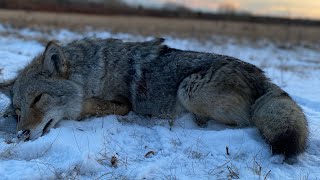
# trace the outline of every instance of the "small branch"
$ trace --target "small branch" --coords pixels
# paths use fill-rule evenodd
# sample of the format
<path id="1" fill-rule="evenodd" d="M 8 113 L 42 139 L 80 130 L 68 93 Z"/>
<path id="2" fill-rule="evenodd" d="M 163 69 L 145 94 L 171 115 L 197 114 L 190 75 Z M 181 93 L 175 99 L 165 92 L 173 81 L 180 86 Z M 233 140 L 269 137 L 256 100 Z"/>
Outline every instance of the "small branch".
<path id="1" fill-rule="evenodd" d="M 229 149 L 227 145 L 226 147 L 226 153 L 229 157 L 230 156 Z"/>
<path id="2" fill-rule="evenodd" d="M 265 174 L 264 180 L 267 180 L 267 176 L 271 173 L 271 171 L 270 169 L 266 175 Z"/>

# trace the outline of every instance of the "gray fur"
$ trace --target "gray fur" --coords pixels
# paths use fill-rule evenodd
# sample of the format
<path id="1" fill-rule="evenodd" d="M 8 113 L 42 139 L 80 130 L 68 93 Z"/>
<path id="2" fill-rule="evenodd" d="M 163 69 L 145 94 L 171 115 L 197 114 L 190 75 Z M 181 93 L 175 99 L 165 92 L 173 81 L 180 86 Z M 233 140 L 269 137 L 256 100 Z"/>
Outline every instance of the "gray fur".
<path id="1" fill-rule="evenodd" d="M 44 133 L 45 129 L 52 127 L 55 123 L 64 118 L 72 118 L 81 119 L 89 116 L 111 114 L 125 114 L 131 110 L 142 115 L 169 118 L 175 117 L 186 112 L 193 113 L 200 122 L 204 123 L 210 118 L 226 124 L 241 126 L 255 125 L 272 148 L 274 153 L 282 153 L 288 157 L 299 154 L 305 149 L 308 132 L 306 119 L 300 107 L 281 89 L 269 81 L 260 69 L 252 65 L 231 57 L 214 54 L 176 50 L 162 44 L 163 38 L 145 42 L 125 42 L 115 39 L 84 39 L 61 46 L 54 43 L 49 43 L 45 52 L 37 57 L 20 73 L 12 86 L 8 84 L 1 84 L 1 89 L 13 99 L 12 108 L 17 109 L 20 117 L 17 130 L 31 130 L 31 139 L 35 139 Z M 33 117 L 41 117 L 39 122 L 31 119 Z M 8 87 L 12 90 L 8 94 Z"/>

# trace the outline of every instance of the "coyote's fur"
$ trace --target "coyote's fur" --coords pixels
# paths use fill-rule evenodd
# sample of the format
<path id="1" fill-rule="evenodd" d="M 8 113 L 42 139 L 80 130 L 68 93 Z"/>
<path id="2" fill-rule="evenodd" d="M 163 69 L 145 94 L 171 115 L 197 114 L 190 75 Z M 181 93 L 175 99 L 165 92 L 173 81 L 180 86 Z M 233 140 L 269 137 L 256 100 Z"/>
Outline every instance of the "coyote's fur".
<path id="1" fill-rule="evenodd" d="M 283 154 L 287 157 L 291 157 L 304 151 L 308 134 L 307 122 L 304 113 L 288 94 L 268 79 L 260 69 L 255 66 L 231 57 L 216 54 L 177 50 L 163 44 L 163 38 L 145 42 L 125 42 L 115 39 L 85 39 L 72 42 L 61 46 L 54 42 L 48 43 L 44 53 L 38 56 L 26 67 L 19 74 L 15 79 L 0 84 L 0 90 L 12 99 L 12 105 L 6 110 L 7 115 L 18 115 L 17 131 L 21 130 L 31 139 L 36 139 L 64 118 L 81 119 L 91 116 L 113 114 L 125 115 L 131 110 L 142 115 L 165 118 L 170 117 L 175 117 L 183 113 L 192 113 L 199 124 L 211 119 L 230 125 L 244 126 L 255 125 L 272 148 L 272 152 Z"/>

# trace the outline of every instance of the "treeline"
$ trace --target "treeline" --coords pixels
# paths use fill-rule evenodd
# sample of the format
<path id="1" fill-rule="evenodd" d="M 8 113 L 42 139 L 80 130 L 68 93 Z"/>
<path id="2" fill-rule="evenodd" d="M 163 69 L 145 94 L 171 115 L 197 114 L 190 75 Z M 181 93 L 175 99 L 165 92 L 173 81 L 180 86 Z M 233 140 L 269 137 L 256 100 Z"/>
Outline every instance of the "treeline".
<path id="1" fill-rule="evenodd" d="M 240 13 L 229 9 L 220 11 L 216 13 L 210 13 L 196 12 L 178 4 L 170 3 L 166 4 L 160 9 L 146 8 L 142 6 L 131 6 L 120 0 L 96 0 L 94 1 L 82 0 L 11 0 L 0 0 L 0 8 L 7 9 L 18 9 L 40 11 L 63 12 L 96 14 L 113 15 L 124 15 L 147 16 L 161 17 L 178 18 L 203 19 L 212 20 L 234 21 L 269 24 L 297 25 L 320 26 L 320 21 L 313 20 L 284 18 L 264 16 L 254 16 L 248 13 Z"/>

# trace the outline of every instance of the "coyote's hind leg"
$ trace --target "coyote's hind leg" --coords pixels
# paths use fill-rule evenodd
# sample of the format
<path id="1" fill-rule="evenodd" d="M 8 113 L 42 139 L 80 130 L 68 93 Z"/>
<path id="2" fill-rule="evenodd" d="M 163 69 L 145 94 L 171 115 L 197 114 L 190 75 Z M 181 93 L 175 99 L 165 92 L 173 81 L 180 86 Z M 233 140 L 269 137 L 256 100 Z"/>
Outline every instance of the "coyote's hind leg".
<path id="1" fill-rule="evenodd" d="M 213 119 L 222 123 L 230 125 L 236 125 L 245 126 L 250 124 L 250 105 L 254 102 L 252 91 L 240 72 L 230 68 L 229 64 L 217 69 L 210 68 L 204 73 L 196 73 L 184 79 L 180 85 L 178 91 L 178 98 L 181 104 L 190 112 L 203 119 Z"/>

